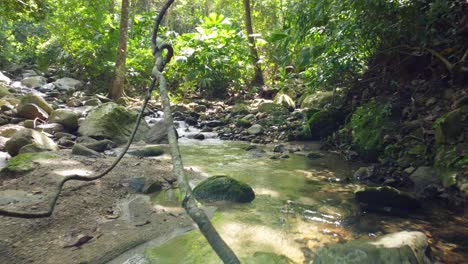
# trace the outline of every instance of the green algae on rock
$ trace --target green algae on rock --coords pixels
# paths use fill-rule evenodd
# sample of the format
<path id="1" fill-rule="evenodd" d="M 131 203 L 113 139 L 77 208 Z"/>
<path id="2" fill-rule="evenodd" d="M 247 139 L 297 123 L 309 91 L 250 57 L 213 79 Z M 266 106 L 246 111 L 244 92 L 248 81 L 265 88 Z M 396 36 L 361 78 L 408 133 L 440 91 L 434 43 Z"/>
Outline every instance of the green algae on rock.
<path id="1" fill-rule="evenodd" d="M 7 166 L 0 171 L 0 178 L 14 178 L 22 175 L 28 172 L 33 170 L 37 166 L 36 162 L 43 160 L 54 159 L 60 157 L 56 154 L 52 153 L 40 152 L 42 153 L 26 153 L 20 154 L 12 158 L 8 161 Z"/>
<path id="2" fill-rule="evenodd" d="M 255 194 L 252 188 L 248 185 L 242 182 L 236 180 L 230 177 L 220 175 L 222 176 L 213 176 L 209 178 L 202 182 L 194 188 L 193 193 L 196 199 L 208 201 L 220 201 L 220 200 L 236 202 L 245 203 L 250 202 L 255 199 Z"/>
<path id="3" fill-rule="evenodd" d="M 94 108 L 80 125 L 78 132 L 81 135 L 100 138 L 108 138 L 118 144 L 123 144 L 127 142 L 127 140 L 131 133 L 135 124 L 138 114 L 135 112 L 128 110 L 121 106 L 115 103 L 110 102 L 101 105 Z M 149 131 L 149 127 L 144 120 L 140 124 L 139 129 L 134 140 L 136 141 L 144 139 L 145 135 Z"/>
<path id="4" fill-rule="evenodd" d="M 343 122 L 344 118 L 343 113 L 336 109 L 325 109 L 327 110 L 322 110 L 315 113 L 311 116 L 307 122 L 310 130 L 310 135 L 311 139 L 319 139 L 327 136 L 333 133 L 339 126 Z"/>

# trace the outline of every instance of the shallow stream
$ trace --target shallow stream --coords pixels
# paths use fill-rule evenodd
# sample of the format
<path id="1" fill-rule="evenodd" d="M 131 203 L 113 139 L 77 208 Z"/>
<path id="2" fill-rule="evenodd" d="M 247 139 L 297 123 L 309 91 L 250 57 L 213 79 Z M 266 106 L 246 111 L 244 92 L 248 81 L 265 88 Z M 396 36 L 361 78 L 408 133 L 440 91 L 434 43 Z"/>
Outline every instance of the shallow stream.
<path id="1" fill-rule="evenodd" d="M 242 263 L 282 263 L 287 258 L 295 263 L 311 263 L 315 252 L 320 247 L 329 243 L 340 243 L 356 239 L 372 239 L 382 234 L 407 230 L 420 230 L 432 237 L 431 232 L 440 228 L 449 228 L 446 224 L 451 222 L 455 226 L 466 223 L 466 217 L 459 218 L 441 210 L 430 210 L 431 214 L 421 214 L 403 218 L 373 214 L 362 212 L 353 197 L 353 192 L 361 186 L 348 182 L 358 165 L 348 163 L 333 155 L 324 153 L 322 158 L 311 160 L 300 154 L 287 154 L 291 157 L 284 159 L 272 159 L 271 147 L 265 147 L 266 153 L 244 150 L 247 144 L 236 142 L 223 142 L 213 139 L 202 141 L 190 140 L 182 141 L 181 149 L 185 167 L 200 171 L 206 176 L 227 175 L 247 183 L 252 186 L 256 194 L 255 201 L 246 204 L 216 203 L 217 210 L 212 220 L 221 235 L 241 259 Z M 147 248 L 143 255 L 149 263 L 222 263 L 197 229 L 178 236 L 160 245 Z M 466 242 L 458 240 L 451 235 L 445 235 L 445 241 L 433 241 L 437 257 L 462 260 L 466 258 Z M 179 204 L 177 190 L 169 190 L 154 197 L 153 201 L 160 206 L 175 207 Z"/>

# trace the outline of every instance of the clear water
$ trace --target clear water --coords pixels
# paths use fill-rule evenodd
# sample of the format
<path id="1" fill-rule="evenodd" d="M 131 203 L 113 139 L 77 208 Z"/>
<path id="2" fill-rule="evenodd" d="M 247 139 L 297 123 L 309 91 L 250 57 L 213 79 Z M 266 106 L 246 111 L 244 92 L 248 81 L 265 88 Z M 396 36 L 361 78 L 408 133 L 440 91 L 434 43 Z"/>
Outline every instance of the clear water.
<path id="1" fill-rule="evenodd" d="M 403 218 L 363 213 L 353 198 L 353 192 L 361 186 L 346 181 L 359 165 L 348 163 L 333 155 L 327 153 L 322 159 L 310 160 L 301 155 L 289 154 L 291 158 L 274 160 L 269 158 L 274 154 L 268 151 L 261 156 L 244 150 L 247 144 L 235 142 L 221 142 L 214 139 L 210 141 L 182 140 L 181 149 L 185 167 L 203 172 L 204 176 L 227 175 L 247 183 L 255 189 L 256 197 L 253 202 L 245 204 L 219 203 L 208 205 L 218 207 L 212 220 L 216 228 L 227 243 L 241 259 L 242 263 L 287 263 L 286 258 L 293 263 L 311 263 L 315 252 L 319 247 L 331 243 L 339 243 L 357 239 L 371 239 L 383 234 L 405 230 L 417 230 L 425 232 L 429 237 L 435 255 L 445 263 L 462 263 L 467 260 L 467 247 L 468 222 L 466 216 L 457 216 L 438 208 L 427 208 L 426 213 L 407 216 Z M 194 230 L 176 237 L 159 246 L 149 248 L 144 255 L 149 263 L 199 263 L 208 264 L 221 262 L 198 230 Z M 180 200 L 177 190 L 169 190 L 158 195 L 153 201 L 158 205 L 177 208 Z M 271 151 L 272 147 L 264 147 Z"/>

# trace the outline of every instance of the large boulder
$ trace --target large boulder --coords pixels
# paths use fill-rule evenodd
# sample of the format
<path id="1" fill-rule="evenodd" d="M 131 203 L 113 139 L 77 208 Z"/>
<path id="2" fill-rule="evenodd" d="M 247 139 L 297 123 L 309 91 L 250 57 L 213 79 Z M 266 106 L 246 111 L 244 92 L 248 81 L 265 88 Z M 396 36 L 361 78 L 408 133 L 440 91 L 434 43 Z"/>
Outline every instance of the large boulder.
<path id="1" fill-rule="evenodd" d="M 75 112 L 71 110 L 67 109 L 56 109 L 51 113 L 49 121 L 61 124 L 66 128 L 71 131 L 77 130 L 78 126 L 78 121 L 79 115 Z"/>
<path id="2" fill-rule="evenodd" d="M 135 112 L 130 111 L 115 103 L 109 102 L 93 108 L 85 119 L 80 125 L 78 131 L 80 135 L 98 138 L 107 138 L 118 144 L 122 144 L 126 143 L 133 130 L 138 114 Z M 144 139 L 150 129 L 146 122 L 142 120 L 134 140 L 136 141 Z"/>
<path id="3" fill-rule="evenodd" d="M 21 148 L 27 145 L 34 144 L 42 149 L 54 151 L 58 150 L 57 146 L 52 139 L 48 138 L 45 134 L 34 130 L 25 128 L 17 132 L 13 136 L 10 140 L 6 142 L 5 148 L 11 156 L 16 156 L 20 152 Z"/>
<path id="4" fill-rule="evenodd" d="M 22 107 L 23 107 L 28 104 L 34 104 L 41 108 L 43 110 L 48 114 L 50 114 L 53 110 L 52 106 L 51 106 L 40 96 L 36 94 L 30 93 L 29 93 L 24 96 L 21 99 L 18 105 L 18 112 L 20 112 Z"/>
<path id="5" fill-rule="evenodd" d="M 344 121 L 344 116 L 342 112 L 338 110 L 334 109 L 327 109 L 316 112 L 312 115 L 307 122 L 308 124 L 311 139 L 319 139 L 328 136 L 338 129 L 338 128 Z"/>
<path id="6" fill-rule="evenodd" d="M 151 144 L 155 144 L 168 143 L 167 130 L 164 120 L 163 120 L 156 122 L 150 129 L 150 130 L 147 134 L 146 139 L 145 137 L 145 142 Z"/>
<path id="7" fill-rule="evenodd" d="M 259 124 L 255 124 L 253 125 L 247 129 L 247 132 L 251 135 L 257 135 L 263 133 L 264 131 L 263 127 Z"/>
<path id="8" fill-rule="evenodd" d="M 333 99 L 333 92 L 329 91 L 319 91 L 315 93 L 310 95 L 306 95 L 303 99 L 301 104 L 301 108 L 304 109 L 306 108 L 311 109 L 323 109 L 324 106 L 331 103 Z"/>
<path id="9" fill-rule="evenodd" d="M 282 93 L 278 93 L 275 97 L 273 102 L 286 108 L 292 111 L 294 110 L 296 106 L 294 101 L 289 95 Z"/>
<path id="10" fill-rule="evenodd" d="M 31 77 L 27 77 L 22 80 L 21 83 L 25 86 L 29 88 L 37 88 L 42 86 L 46 84 L 47 82 L 46 78 L 45 78 L 41 76 L 33 76 Z"/>
<path id="11" fill-rule="evenodd" d="M 58 79 L 58 80 L 54 82 L 55 85 L 60 91 L 73 92 L 77 89 L 81 88 L 83 85 L 84 84 L 80 81 L 72 78 L 65 77 L 65 78 Z"/>
<path id="12" fill-rule="evenodd" d="M 227 176 L 212 176 L 199 184 L 194 188 L 193 193 L 196 199 L 208 201 L 220 201 L 220 200 L 243 203 L 250 202 L 255 198 L 255 194 L 252 188 L 248 185 L 242 182 L 236 180 Z"/>
<path id="13" fill-rule="evenodd" d="M 425 264 L 432 263 L 430 259 L 426 254 L 431 251 L 428 245 L 427 237 L 421 232 L 415 232 L 404 231 L 383 236 L 375 241 L 367 241 L 357 240 L 342 244 L 336 244 L 323 247 L 318 250 L 313 262 L 315 264 L 336 264 L 340 263 L 355 264 L 373 264 L 377 263 L 384 264 L 404 263 Z"/>

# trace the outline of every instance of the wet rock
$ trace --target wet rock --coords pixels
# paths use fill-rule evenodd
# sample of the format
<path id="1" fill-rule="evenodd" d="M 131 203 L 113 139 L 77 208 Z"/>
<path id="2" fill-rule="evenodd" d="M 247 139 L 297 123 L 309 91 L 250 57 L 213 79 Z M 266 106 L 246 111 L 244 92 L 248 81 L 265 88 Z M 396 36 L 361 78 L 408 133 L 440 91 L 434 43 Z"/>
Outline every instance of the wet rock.
<path id="1" fill-rule="evenodd" d="M 257 135 L 263 133 L 264 129 L 263 128 L 260 124 L 256 124 L 252 125 L 249 129 L 248 127 L 247 132 L 251 135 Z"/>
<path id="2" fill-rule="evenodd" d="M 28 104 L 23 104 L 19 107 L 18 108 L 18 115 L 21 117 L 29 119 L 36 119 L 47 120 L 49 116 L 47 112 L 39 107 L 38 105 L 30 103 L 26 103 Z"/>
<path id="3" fill-rule="evenodd" d="M 63 132 L 56 132 L 54 135 L 56 139 L 66 138 L 71 140 L 75 140 L 77 137 L 74 135 L 69 133 Z"/>
<path id="4" fill-rule="evenodd" d="M 65 147 L 70 147 L 74 146 L 75 142 L 66 137 L 63 137 L 58 140 L 58 145 Z"/>
<path id="5" fill-rule="evenodd" d="M 345 263 L 368 264 L 382 263 L 382 264 L 405 263 L 410 263 L 427 264 L 432 263 L 429 256 L 425 254 L 430 251 L 427 239 L 423 232 L 414 232 L 403 231 L 383 236 L 375 241 L 369 241 L 359 240 L 353 241 L 343 244 L 338 244 L 326 246 L 318 250 L 313 262 L 317 264 L 332 264 Z"/>
<path id="6" fill-rule="evenodd" d="M 87 156 L 99 156 L 99 153 L 93 150 L 88 148 L 83 145 L 77 143 L 73 146 L 72 150 L 72 154 L 74 155 Z"/>
<path id="7" fill-rule="evenodd" d="M 54 82 L 55 85 L 59 91 L 72 92 L 82 87 L 83 85 L 84 84 L 80 81 L 72 78 L 65 77 L 65 78 L 58 79 L 58 80 Z"/>
<path id="8" fill-rule="evenodd" d="M 77 113 L 71 110 L 67 109 L 58 109 L 53 111 L 52 110 L 49 121 L 61 124 L 68 130 L 71 131 L 75 131 L 78 127 L 78 117 L 79 117 Z"/>
<path id="9" fill-rule="evenodd" d="M 47 82 L 46 78 L 45 78 L 41 76 L 30 76 L 32 77 L 27 77 L 25 78 L 21 81 L 22 85 L 23 85 L 29 88 L 37 88 L 42 86 L 46 84 Z"/>
<path id="10" fill-rule="evenodd" d="M 380 207 L 387 207 L 399 209 L 416 209 L 421 207 L 421 202 L 417 199 L 409 194 L 388 186 L 384 186 L 382 187 L 367 187 L 363 189 L 357 190 L 355 193 L 355 198 L 360 202 L 368 205 L 374 207 L 376 210 Z M 387 209 L 383 208 L 384 212 Z"/>
<path id="11" fill-rule="evenodd" d="M 135 112 L 130 111 L 119 105 L 111 102 L 112 103 L 106 103 L 94 108 L 90 112 L 83 122 L 80 124 L 78 132 L 81 135 L 93 137 L 102 137 L 107 138 L 119 144 L 126 143 L 133 130 L 138 114 Z M 144 121 L 140 123 L 139 129 L 135 137 L 134 141 L 142 140 L 146 135 L 150 129 L 148 125 Z"/>
<path id="12" fill-rule="evenodd" d="M 193 138 L 199 140 L 204 140 L 205 138 L 204 134 L 199 133 L 199 134 L 194 135 Z"/>
<path id="13" fill-rule="evenodd" d="M 158 146 L 147 146 L 145 147 L 133 150 L 128 151 L 127 154 L 134 156 L 141 157 L 155 157 L 164 154 L 164 150 L 162 147 Z"/>
<path id="14" fill-rule="evenodd" d="M 25 105 L 28 104 L 34 104 L 41 108 L 42 109 L 49 114 L 53 111 L 53 108 L 40 96 L 36 94 L 30 93 L 29 93 L 24 96 L 21 99 L 19 103 L 17 108 L 20 109 Z"/>
<path id="15" fill-rule="evenodd" d="M 58 150 L 57 146 L 52 140 L 42 133 L 31 129 L 24 128 L 14 134 L 12 138 L 6 143 L 5 147 L 7 151 L 12 157 L 17 155 L 23 146 L 31 144 L 35 144 L 45 149 L 52 150 Z"/>
<path id="16" fill-rule="evenodd" d="M 229 177 L 225 176 L 212 176 L 199 184 L 194 188 L 193 193 L 196 199 L 208 201 L 218 201 L 222 200 L 226 201 L 239 202 L 241 203 L 250 202 L 255 198 L 255 194 L 253 190 L 250 186 L 246 184 Z"/>
<path id="17" fill-rule="evenodd" d="M 218 120 L 215 120 L 211 121 L 203 122 L 202 125 L 205 125 L 209 127 L 219 127 L 225 125 L 225 122 L 223 122 Z"/>
<path id="18" fill-rule="evenodd" d="M 185 123 L 186 123 L 191 126 L 197 125 L 198 121 L 197 122 L 197 118 L 193 117 L 189 117 L 185 118 Z"/>
<path id="19" fill-rule="evenodd" d="M 55 154 L 43 152 L 44 153 L 26 153 L 20 154 L 12 158 L 8 161 L 7 166 L 0 171 L 0 178 L 15 178 L 23 175 L 28 172 L 33 170 L 37 167 L 36 163 L 42 160 L 46 160 L 58 158 L 59 156 Z"/>

